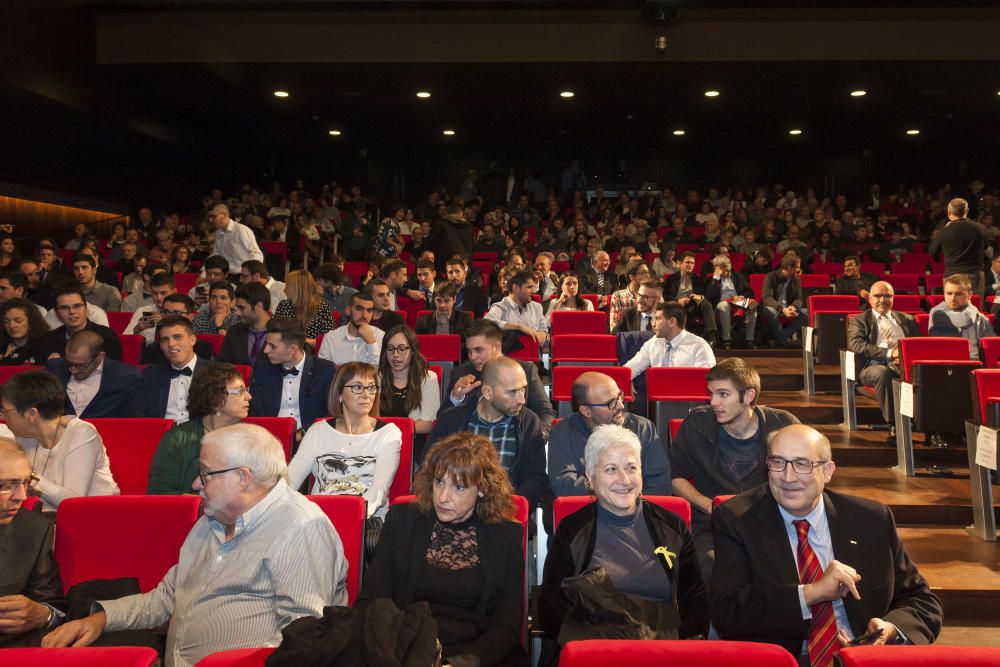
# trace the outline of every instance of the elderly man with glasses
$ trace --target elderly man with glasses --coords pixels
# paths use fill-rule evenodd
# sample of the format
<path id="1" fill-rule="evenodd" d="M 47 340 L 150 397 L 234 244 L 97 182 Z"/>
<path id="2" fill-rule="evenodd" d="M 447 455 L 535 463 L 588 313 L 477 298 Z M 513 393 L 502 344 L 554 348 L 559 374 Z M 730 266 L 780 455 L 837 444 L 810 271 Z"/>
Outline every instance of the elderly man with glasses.
<path id="1" fill-rule="evenodd" d="M 589 495 L 591 492 L 587 485 L 584 456 L 588 438 L 597 426 L 612 424 L 624 427 L 637 435 L 641 446 L 641 459 L 643 478 L 643 493 L 650 495 L 671 495 L 670 464 L 659 438 L 655 424 L 649 420 L 626 411 L 623 392 L 611 376 L 598 372 L 584 372 L 574 381 L 571 392 L 574 413 L 551 428 L 549 440 L 548 472 L 554 496 Z"/>
<path id="2" fill-rule="evenodd" d="M 141 376 L 135 366 L 107 358 L 102 337 L 93 331 L 85 330 L 73 334 L 67 342 L 64 357 L 49 360 L 47 370 L 54 374 L 66 388 L 66 414 L 75 415 L 83 419 L 98 418 L 132 418 L 145 416 Z"/>
<path id="3" fill-rule="evenodd" d="M 322 617 L 324 607 L 347 605 L 346 579 L 347 563 L 340 538 L 323 510 L 287 485 L 283 446 L 259 425 L 237 424 L 205 434 L 199 456 L 199 473 L 193 487 L 201 495 L 204 514 L 186 537 L 177 561 L 156 588 L 147 593 L 96 602 L 90 616 L 59 627 L 42 639 L 42 647 L 87 646 L 108 631 L 155 628 L 168 623 L 165 663 L 166 667 L 190 667 L 211 653 L 250 646 L 275 646 L 281 642 L 281 629 L 302 616 Z"/>

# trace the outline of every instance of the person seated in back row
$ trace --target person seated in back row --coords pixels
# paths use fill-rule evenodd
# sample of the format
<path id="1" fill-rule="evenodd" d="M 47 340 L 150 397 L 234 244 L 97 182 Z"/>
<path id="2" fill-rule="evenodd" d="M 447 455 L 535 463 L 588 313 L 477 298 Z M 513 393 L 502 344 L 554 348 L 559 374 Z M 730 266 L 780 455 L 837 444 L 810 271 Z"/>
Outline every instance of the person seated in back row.
<path id="1" fill-rule="evenodd" d="M 160 349 L 166 360 L 162 363 L 147 365 L 142 375 L 145 403 L 145 417 L 170 418 L 177 423 L 183 423 L 189 420 L 187 401 L 193 374 L 200 367 L 214 362 L 199 358 L 195 352 L 196 337 L 191 320 L 185 317 L 173 315 L 161 318 L 156 324 L 156 336 Z"/>
<path id="2" fill-rule="evenodd" d="M 86 419 L 95 418 L 135 418 L 144 416 L 144 405 L 140 373 L 135 366 L 107 358 L 103 339 L 95 331 L 83 330 L 72 335 L 66 344 L 64 357 L 51 359 L 46 368 L 56 376 L 66 389 L 66 414 Z"/>

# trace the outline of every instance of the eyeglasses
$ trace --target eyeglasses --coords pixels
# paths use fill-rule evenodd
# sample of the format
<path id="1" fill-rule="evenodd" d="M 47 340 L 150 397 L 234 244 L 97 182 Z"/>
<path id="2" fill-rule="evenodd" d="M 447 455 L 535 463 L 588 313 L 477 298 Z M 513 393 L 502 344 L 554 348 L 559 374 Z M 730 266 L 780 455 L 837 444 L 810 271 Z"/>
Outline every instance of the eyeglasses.
<path id="1" fill-rule="evenodd" d="M 391 345 L 387 345 L 385 348 L 388 355 L 396 354 L 403 355 L 407 354 L 411 350 L 410 346 L 406 345 L 401 345 L 395 346 Z"/>
<path id="2" fill-rule="evenodd" d="M 871 293 L 870 296 L 871 297 L 875 299 L 890 299 L 894 298 L 894 294 L 877 294 Z"/>
<path id="3" fill-rule="evenodd" d="M 794 471 L 798 474 L 803 475 L 810 474 L 816 466 L 820 466 L 828 462 L 824 460 L 814 461 L 803 459 L 796 459 L 790 460 L 775 456 L 769 456 L 765 459 L 768 470 L 780 473 L 784 472 L 788 464 L 791 464 Z"/>
<path id="4" fill-rule="evenodd" d="M 6 420 L 9 414 L 17 412 L 16 408 L 6 409 L 0 407 L 0 419 Z"/>
<path id="5" fill-rule="evenodd" d="M 604 407 L 610 410 L 614 410 L 620 402 L 624 407 L 624 396 L 623 392 L 619 392 L 616 397 L 605 403 L 584 403 L 583 405 L 590 407 Z"/>
<path id="6" fill-rule="evenodd" d="M 56 307 L 57 311 L 65 313 L 73 311 L 81 310 L 86 308 L 86 303 L 76 303 L 78 304 L 65 305 L 61 305 Z"/>
<path id="7" fill-rule="evenodd" d="M 237 396 L 242 395 L 248 392 L 248 388 L 244 386 L 240 386 L 242 387 L 228 388 L 224 390 L 227 395 L 235 395 Z"/>
<path id="8" fill-rule="evenodd" d="M 23 480 L 8 480 L 0 481 L 0 495 L 10 495 L 17 491 L 21 487 L 28 488 L 32 480 L 30 477 Z"/>
<path id="9" fill-rule="evenodd" d="M 67 366 L 70 371 L 80 371 L 85 370 L 92 365 L 96 361 L 98 357 L 95 357 L 82 364 L 67 363 Z"/>
<path id="10" fill-rule="evenodd" d="M 163 315 L 178 316 L 187 317 L 189 313 L 185 310 L 163 310 L 162 313 Z"/>
<path id="11" fill-rule="evenodd" d="M 231 467 L 231 468 L 212 471 L 207 471 L 203 472 L 199 471 L 198 476 L 203 486 L 207 486 L 208 479 L 211 477 L 232 471 L 237 470 L 244 466 Z"/>
<path id="12" fill-rule="evenodd" d="M 359 394 L 368 393 L 373 395 L 378 393 L 379 387 L 375 384 L 368 385 L 354 384 L 346 385 L 346 388 L 350 389 L 353 394 Z"/>

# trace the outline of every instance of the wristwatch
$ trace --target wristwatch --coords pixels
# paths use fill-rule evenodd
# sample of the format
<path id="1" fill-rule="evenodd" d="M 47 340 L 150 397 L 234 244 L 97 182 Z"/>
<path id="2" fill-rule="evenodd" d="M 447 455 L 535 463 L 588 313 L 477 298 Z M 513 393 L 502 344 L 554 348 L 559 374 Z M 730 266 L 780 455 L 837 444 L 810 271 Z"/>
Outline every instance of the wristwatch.
<path id="1" fill-rule="evenodd" d="M 55 609 L 51 606 L 47 606 L 49 611 L 47 618 L 43 627 L 47 629 L 51 628 L 56 615 Z"/>

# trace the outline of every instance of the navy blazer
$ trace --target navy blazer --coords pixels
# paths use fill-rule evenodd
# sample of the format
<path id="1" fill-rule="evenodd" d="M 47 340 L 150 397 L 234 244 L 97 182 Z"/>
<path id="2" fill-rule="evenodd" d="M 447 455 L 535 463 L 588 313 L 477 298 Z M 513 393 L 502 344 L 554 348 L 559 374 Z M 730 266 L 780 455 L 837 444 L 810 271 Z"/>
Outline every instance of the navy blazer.
<path id="1" fill-rule="evenodd" d="M 307 430 L 317 418 L 324 418 L 328 416 L 327 401 L 329 390 L 336 372 L 336 365 L 331 361 L 306 354 L 299 391 L 299 404 L 302 428 Z M 254 369 L 250 390 L 251 395 L 250 416 L 271 417 L 277 416 L 281 406 L 283 377 L 280 372 L 281 364 L 271 364 L 262 353 Z"/>
<path id="2" fill-rule="evenodd" d="M 98 392 L 82 414 L 76 416 L 84 419 L 95 418 L 135 418 L 144 416 L 143 383 L 137 367 L 105 357 L 103 364 L 101 379 Z M 62 358 L 54 358 L 47 363 L 47 370 L 56 376 L 65 388 L 71 378 L 67 362 Z M 77 414 L 67 394 L 65 402 L 65 414 L 71 415 Z"/>
<path id="3" fill-rule="evenodd" d="M 169 363 L 161 363 L 146 366 L 142 375 L 142 380 L 145 408 L 145 416 L 152 418 L 164 418 L 168 401 L 171 377 L 170 373 L 171 367 Z M 206 365 L 212 365 L 214 362 L 196 356 L 195 372 Z"/>

